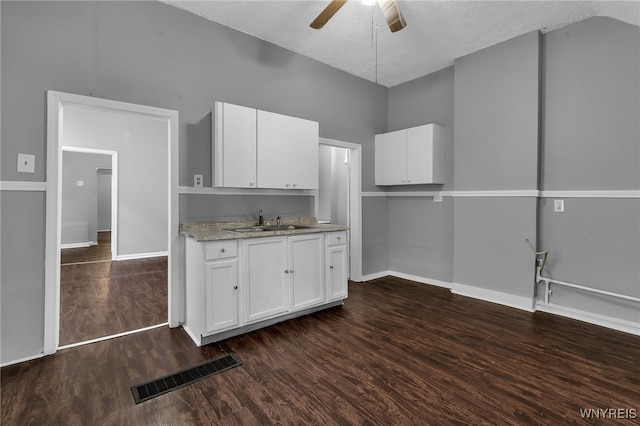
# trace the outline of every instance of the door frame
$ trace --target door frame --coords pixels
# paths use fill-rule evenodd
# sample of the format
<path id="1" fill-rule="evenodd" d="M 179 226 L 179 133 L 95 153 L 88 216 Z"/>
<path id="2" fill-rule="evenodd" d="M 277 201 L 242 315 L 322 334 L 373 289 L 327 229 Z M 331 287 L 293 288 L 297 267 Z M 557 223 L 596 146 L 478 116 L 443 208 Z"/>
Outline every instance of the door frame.
<path id="1" fill-rule="evenodd" d="M 115 111 L 126 114 L 138 114 L 167 122 L 168 166 L 168 225 L 167 229 L 168 247 L 168 321 L 170 327 L 178 327 L 180 320 L 179 240 L 178 189 L 178 150 L 179 126 L 178 111 L 55 91 L 47 91 L 47 152 L 45 268 L 44 339 L 43 349 L 44 355 L 54 354 L 59 347 L 60 305 L 60 271 L 61 205 L 60 201 L 61 185 L 60 172 L 62 165 L 62 149 L 63 111 L 65 106 L 78 105 L 105 111 Z"/>
<path id="2" fill-rule="evenodd" d="M 61 152 L 71 152 L 91 154 L 107 155 L 111 157 L 111 168 L 112 172 L 111 181 L 111 256 L 111 260 L 113 261 L 117 260 L 118 222 L 118 152 L 116 151 L 88 148 L 76 147 L 63 145 L 61 148 Z M 60 190 L 58 194 L 58 202 L 62 209 L 62 191 Z M 58 172 L 61 177 L 63 162 L 63 158 L 62 157 L 60 163 L 60 168 Z M 59 242 L 58 251 L 61 247 L 61 242 Z M 61 228 L 61 214 L 59 219 Z"/>
<path id="3" fill-rule="evenodd" d="M 355 281 L 362 281 L 362 228 L 361 165 L 362 162 L 361 145 L 353 143 L 324 138 L 319 138 L 319 144 L 327 146 L 349 149 L 350 166 L 349 171 L 349 217 L 350 225 L 349 232 L 350 236 L 349 243 L 349 254 L 350 280 Z M 316 193 L 315 200 L 315 214 L 318 218 L 319 210 L 319 201 Z"/>

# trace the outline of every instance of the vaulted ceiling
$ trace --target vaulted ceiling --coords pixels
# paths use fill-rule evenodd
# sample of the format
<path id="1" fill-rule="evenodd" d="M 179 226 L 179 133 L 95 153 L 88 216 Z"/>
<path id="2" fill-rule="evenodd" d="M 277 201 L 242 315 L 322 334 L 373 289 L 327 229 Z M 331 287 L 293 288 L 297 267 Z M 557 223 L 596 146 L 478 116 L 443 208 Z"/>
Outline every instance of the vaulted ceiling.
<path id="1" fill-rule="evenodd" d="M 547 32 L 593 16 L 606 16 L 640 26 L 640 1 L 470 1 L 447 0 L 433 1 L 419 0 L 409 1 L 399 0 L 398 4 L 407 22 L 407 27 L 395 33 L 391 33 L 379 8 L 362 5 L 359 0 L 349 0 L 321 30 L 313 30 L 309 25 L 330 0 L 259 0 L 255 1 L 239 0 L 161 0 L 166 3 L 251 35 L 386 87 L 392 87 L 449 66 L 457 58 L 531 31 L 538 30 Z"/>

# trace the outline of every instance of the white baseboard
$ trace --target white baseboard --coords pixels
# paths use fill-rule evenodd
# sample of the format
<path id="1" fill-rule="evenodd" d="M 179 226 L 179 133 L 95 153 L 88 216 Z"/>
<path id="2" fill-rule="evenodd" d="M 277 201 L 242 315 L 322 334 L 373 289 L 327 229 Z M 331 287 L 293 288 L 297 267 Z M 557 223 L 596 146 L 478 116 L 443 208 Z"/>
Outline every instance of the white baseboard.
<path id="1" fill-rule="evenodd" d="M 566 307 L 554 304 L 538 304 L 536 307 L 536 311 L 544 312 L 566 317 L 585 322 L 628 333 L 640 336 L 640 322 L 635 322 L 588 312 L 568 307 Z"/>
<path id="2" fill-rule="evenodd" d="M 510 294 L 468 285 L 456 283 L 453 283 L 451 290 L 452 293 L 503 305 L 523 310 L 530 312 L 534 312 L 535 308 L 535 299 Z"/>
<path id="3" fill-rule="evenodd" d="M 362 282 L 369 281 L 385 277 L 391 275 L 391 271 L 380 271 L 382 272 L 378 272 L 371 274 L 363 275 L 361 276 Z"/>
<path id="4" fill-rule="evenodd" d="M 0 364 L 0 367 L 4 367 L 20 363 L 25 362 L 44 357 L 44 353 L 39 353 L 41 354 L 38 354 L 10 361 Z"/>
<path id="5" fill-rule="evenodd" d="M 168 251 L 163 251 L 165 252 L 144 253 L 125 255 L 118 255 L 116 259 L 117 261 L 126 260 L 131 260 L 148 258 L 159 257 L 168 256 Z"/>
<path id="6" fill-rule="evenodd" d="M 388 275 L 421 283 L 451 289 L 453 283 L 414 275 L 393 271 L 388 271 Z"/>
<path id="7" fill-rule="evenodd" d="M 84 248 L 93 246 L 97 246 L 97 242 L 93 241 L 88 241 L 90 242 L 73 243 L 61 244 L 61 249 L 78 248 Z"/>

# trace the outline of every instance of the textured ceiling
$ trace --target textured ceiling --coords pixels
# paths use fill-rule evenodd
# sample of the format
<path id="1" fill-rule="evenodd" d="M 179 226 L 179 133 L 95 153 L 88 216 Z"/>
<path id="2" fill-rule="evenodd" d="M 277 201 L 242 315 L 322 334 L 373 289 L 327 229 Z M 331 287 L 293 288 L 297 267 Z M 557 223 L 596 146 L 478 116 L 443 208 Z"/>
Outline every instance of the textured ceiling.
<path id="1" fill-rule="evenodd" d="M 449 0 L 431 1 L 397 1 L 407 22 L 407 28 L 395 33 L 390 32 L 378 7 L 373 8 L 362 5 L 359 0 L 349 0 L 321 30 L 310 29 L 309 25 L 330 1 L 302 0 L 277 1 L 273 0 L 248 1 L 244 0 L 161 0 L 164 2 L 314 59 L 352 74 L 387 87 L 392 87 L 449 66 L 457 58 L 534 30 L 549 31 L 594 16 L 608 16 L 640 27 L 640 1 L 467 1 Z"/>

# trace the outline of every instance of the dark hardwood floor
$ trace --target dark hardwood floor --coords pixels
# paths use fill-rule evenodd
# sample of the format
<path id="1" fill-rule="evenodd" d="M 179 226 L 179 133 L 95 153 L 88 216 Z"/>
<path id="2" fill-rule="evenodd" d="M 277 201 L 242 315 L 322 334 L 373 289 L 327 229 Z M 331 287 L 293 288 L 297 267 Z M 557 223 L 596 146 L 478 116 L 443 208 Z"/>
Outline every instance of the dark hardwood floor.
<path id="1" fill-rule="evenodd" d="M 167 322 L 167 294 L 168 290 L 167 257 L 119 261 L 111 262 L 110 233 L 100 232 L 98 245 L 85 248 L 64 249 L 61 254 L 60 301 L 60 346 L 72 344 Z"/>
<path id="2" fill-rule="evenodd" d="M 640 410 L 640 337 L 542 313 L 529 313 L 452 294 L 448 290 L 393 278 L 386 278 L 364 283 L 350 283 L 350 295 L 344 305 L 197 349 L 182 329 L 160 328 L 98 343 L 63 350 L 52 356 L 2 368 L 2 424 L 198 425 L 207 424 L 267 425 L 272 424 L 360 425 L 519 424 L 638 424 L 638 419 L 584 421 L 580 416 L 580 408 Z M 129 387 L 183 370 L 232 350 L 244 361 L 244 365 L 136 405 Z"/>

